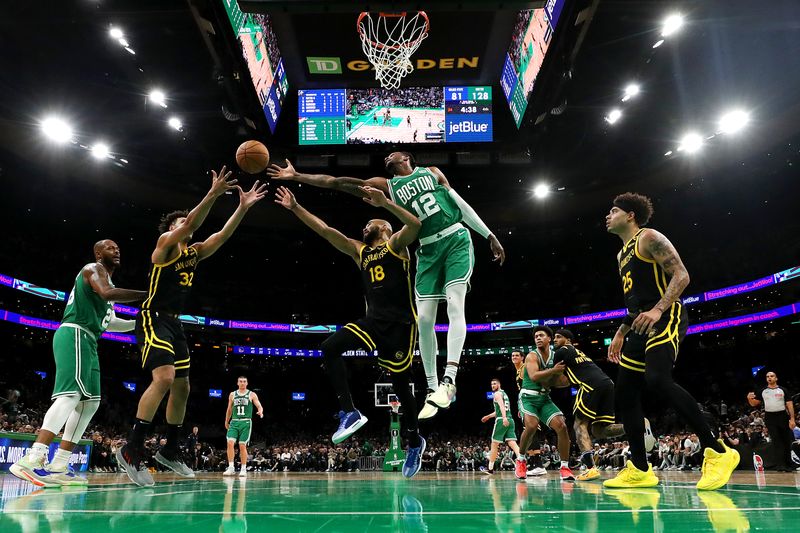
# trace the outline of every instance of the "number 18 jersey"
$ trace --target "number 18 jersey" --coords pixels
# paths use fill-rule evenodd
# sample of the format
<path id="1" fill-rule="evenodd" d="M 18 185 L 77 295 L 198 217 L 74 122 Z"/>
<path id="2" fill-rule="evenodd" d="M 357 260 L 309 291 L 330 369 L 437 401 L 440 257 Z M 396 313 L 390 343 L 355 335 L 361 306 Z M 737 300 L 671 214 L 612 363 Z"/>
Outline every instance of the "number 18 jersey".
<path id="1" fill-rule="evenodd" d="M 419 234 L 420 239 L 433 235 L 454 224 L 462 221 L 462 214 L 458 206 L 445 187 L 438 183 L 436 176 L 426 167 L 416 167 L 411 174 L 404 176 L 395 176 L 388 180 L 389 191 L 392 200 L 397 204 L 417 216 L 422 223 L 422 227 Z"/>

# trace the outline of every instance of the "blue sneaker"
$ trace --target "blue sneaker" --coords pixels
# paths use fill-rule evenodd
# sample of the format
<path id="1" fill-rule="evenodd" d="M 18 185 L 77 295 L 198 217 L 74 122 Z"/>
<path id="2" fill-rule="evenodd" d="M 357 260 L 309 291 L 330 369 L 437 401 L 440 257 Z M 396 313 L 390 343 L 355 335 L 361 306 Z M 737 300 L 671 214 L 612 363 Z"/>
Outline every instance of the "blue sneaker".
<path id="1" fill-rule="evenodd" d="M 426 440 L 420 435 L 420 446 L 415 448 L 409 447 L 402 469 L 403 476 L 410 478 L 417 474 L 421 468 L 421 458 L 426 448 Z"/>
<path id="2" fill-rule="evenodd" d="M 356 410 L 345 413 L 344 411 L 340 411 L 337 416 L 340 421 L 339 426 L 332 438 L 333 444 L 338 444 L 350 437 L 352 435 L 359 429 L 367 423 L 368 419 L 357 410 Z"/>

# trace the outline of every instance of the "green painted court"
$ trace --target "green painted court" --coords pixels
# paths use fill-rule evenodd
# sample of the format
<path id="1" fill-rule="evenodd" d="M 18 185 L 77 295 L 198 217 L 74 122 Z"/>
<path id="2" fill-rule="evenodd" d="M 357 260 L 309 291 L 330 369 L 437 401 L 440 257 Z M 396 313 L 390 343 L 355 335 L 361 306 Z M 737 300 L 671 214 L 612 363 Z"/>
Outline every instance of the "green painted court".
<path id="1" fill-rule="evenodd" d="M 694 487 L 698 474 L 664 473 L 659 488 L 608 491 L 598 482 L 562 483 L 554 473 L 518 483 L 509 471 L 490 477 L 479 473 L 422 473 L 410 481 L 397 474 L 370 473 L 332 474 L 252 473 L 247 479 L 224 478 L 219 474 L 201 474 L 197 480 L 179 480 L 168 474 L 157 474 L 155 488 L 134 488 L 122 474 L 90 474 L 91 487 L 40 490 L 7 474 L 0 476 L 2 487 L 0 529 L 3 533 L 108 531 L 165 533 L 215 531 L 223 532 L 266 531 L 318 532 L 393 531 L 414 532 L 437 531 L 573 531 L 582 533 L 644 531 L 652 532 L 691 531 L 796 531 L 800 522 L 800 474 L 768 474 L 759 481 L 752 472 L 738 472 L 724 491 L 698 492 Z"/>

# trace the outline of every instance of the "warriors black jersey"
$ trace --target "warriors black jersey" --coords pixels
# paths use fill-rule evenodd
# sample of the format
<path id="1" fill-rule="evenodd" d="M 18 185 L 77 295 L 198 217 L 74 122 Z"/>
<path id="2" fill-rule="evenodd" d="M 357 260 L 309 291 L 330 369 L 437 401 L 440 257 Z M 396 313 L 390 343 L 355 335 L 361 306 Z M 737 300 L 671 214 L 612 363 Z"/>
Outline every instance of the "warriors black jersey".
<path id="1" fill-rule="evenodd" d="M 650 310 L 663 296 L 670 279 L 664 270 L 659 266 L 655 260 L 643 258 L 638 249 L 638 241 L 645 228 L 638 231 L 623 247 L 620 256 L 619 266 L 625 302 L 629 313 L 636 314 Z"/>
<path id="2" fill-rule="evenodd" d="M 151 310 L 177 314 L 183 313 L 184 307 L 194 281 L 194 274 L 198 260 L 198 254 L 196 248 L 188 247 L 175 258 L 167 263 L 159 264 L 153 264 L 149 277 L 148 297 L 141 306 L 143 310 Z"/>
<path id="3" fill-rule="evenodd" d="M 403 258 L 389 247 L 388 242 L 384 242 L 373 248 L 365 245 L 360 251 L 360 265 L 367 307 L 367 317 L 379 320 L 396 322 L 409 323 L 416 320 L 416 313 L 413 302 L 409 266 L 409 260 Z"/>
<path id="4" fill-rule="evenodd" d="M 563 361 L 566 366 L 565 374 L 572 385 L 579 387 L 583 386 L 591 390 L 612 381 L 595 363 L 582 352 L 571 345 L 564 345 L 556 350 L 553 356 L 554 360 L 554 364 Z"/>

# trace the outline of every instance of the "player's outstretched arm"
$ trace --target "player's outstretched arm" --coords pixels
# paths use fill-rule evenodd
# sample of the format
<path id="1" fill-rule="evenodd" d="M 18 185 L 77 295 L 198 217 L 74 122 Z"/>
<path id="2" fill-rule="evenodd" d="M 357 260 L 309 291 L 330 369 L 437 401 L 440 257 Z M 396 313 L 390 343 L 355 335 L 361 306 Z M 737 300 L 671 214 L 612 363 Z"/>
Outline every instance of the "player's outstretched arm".
<path id="1" fill-rule="evenodd" d="M 347 237 L 339 231 L 334 228 L 329 227 L 323 220 L 309 212 L 298 203 L 293 193 L 287 187 L 279 187 L 276 193 L 276 198 L 275 202 L 295 214 L 302 222 L 316 233 L 325 239 L 339 251 L 351 257 L 356 263 L 360 263 L 360 250 L 365 245 L 361 242 Z"/>
<path id="2" fill-rule="evenodd" d="M 650 330 L 672 304 L 680 299 L 681 295 L 689 283 L 690 279 L 688 272 L 672 243 L 662 233 L 648 228 L 642 234 L 639 240 L 641 253 L 647 258 L 652 258 L 671 278 L 669 283 L 662 297 L 650 311 L 640 313 L 633 322 L 632 329 L 638 333 L 643 334 Z"/>
<path id="3" fill-rule="evenodd" d="M 135 326 L 135 320 L 124 319 L 118 318 L 112 309 L 112 312 L 106 331 L 113 332 L 120 332 L 118 333 L 134 331 Z"/>
<path id="4" fill-rule="evenodd" d="M 96 294 L 106 301 L 117 302 L 131 302 L 143 300 L 147 297 L 147 292 L 144 291 L 116 288 L 109 282 L 106 269 L 101 265 L 94 263 L 85 266 L 82 272 L 83 280 L 90 285 Z"/>
<path id="5" fill-rule="evenodd" d="M 251 400 L 256 408 L 257 410 L 257 415 L 261 418 L 263 418 L 263 407 L 256 393 L 255 392 L 251 392 Z"/>
<path id="6" fill-rule="evenodd" d="M 232 235 L 248 211 L 254 204 L 263 199 L 266 194 L 266 184 L 261 184 L 257 180 L 250 190 L 246 192 L 238 186 L 235 186 L 239 193 L 240 203 L 236 210 L 220 231 L 213 234 L 204 241 L 193 245 L 197 250 L 199 260 L 206 259 L 215 253 Z"/>
<path id="7" fill-rule="evenodd" d="M 219 172 L 212 171 L 212 185 L 204 199 L 188 213 L 184 223 L 172 230 L 162 234 L 151 257 L 152 263 L 162 263 L 170 259 L 166 254 L 177 244 L 184 241 L 202 225 L 216 200 L 220 196 L 237 187 L 237 179 L 229 180 L 232 173 L 223 166 Z"/>
<path id="8" fill-rule="evenodd" d="M 505 252 L 499 241 L 475 211 L 450 185 L 442 171 L 436 167 L 428 167 L 431 172 L 437 177 L 439 184 L 446 188 L 458 206 L 462 213 L 464 222 L 472 229 L 480 235 L 489 240 L 490 248 L 492 252 L 494 261 L 499 261 L 501 266 L 505 260 Z"/>
<path id="9" fill-rule="evenodd" d="M 366 180 L 350 177 L 337 177 L 321 174 L 310 174 L 300 173 L 296 171 L 288 159 L 285 160 L 287 167 L 281 167 L 273 162 L 267 170 L 267 173 L 270 178 L 278 180 L 294 181 L 322 188 L 332 189 L 342 191 L 358 197 L 365 197 L 365 193 L 361 190 L 361 186 L 368 185 L 381 190 L 385 193 L 388 193 L 388 183 L 385 177 L 374 177 Z"/>
<path id="10" fill-rule="evenodd" d="M 416 240 L 422 225 L 421 221 L 414 215 L 387 198 L 381 190 L 368 186 L 362 186 L 361 189 L 367 196 L 364 197 L 364 201 L 376 207 L 380 207 L 384 208 L 390 212 L 403 222 L 404 226 L 397 232 L 393 234 L 389 241 L 389 245 L 392 250 L 402 251 Z"/>

